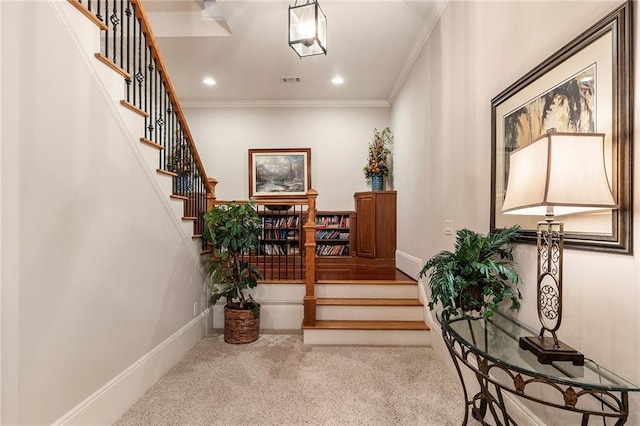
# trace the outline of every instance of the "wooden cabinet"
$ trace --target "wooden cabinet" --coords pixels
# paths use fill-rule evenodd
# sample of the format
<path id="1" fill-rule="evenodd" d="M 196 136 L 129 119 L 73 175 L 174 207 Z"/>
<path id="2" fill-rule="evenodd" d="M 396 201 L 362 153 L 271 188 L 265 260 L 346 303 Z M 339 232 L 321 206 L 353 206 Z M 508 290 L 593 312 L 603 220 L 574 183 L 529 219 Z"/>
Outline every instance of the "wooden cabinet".
<path id="1" fill-rule="evenodd" d="M 396 221 L 396 191 L 373 191 L 369 192 L 359 192 L 354 194 L 357 220 L 356 239 L 356 251 L 358 257 L 381 259 L 395 259 L 397 226 Z"/>

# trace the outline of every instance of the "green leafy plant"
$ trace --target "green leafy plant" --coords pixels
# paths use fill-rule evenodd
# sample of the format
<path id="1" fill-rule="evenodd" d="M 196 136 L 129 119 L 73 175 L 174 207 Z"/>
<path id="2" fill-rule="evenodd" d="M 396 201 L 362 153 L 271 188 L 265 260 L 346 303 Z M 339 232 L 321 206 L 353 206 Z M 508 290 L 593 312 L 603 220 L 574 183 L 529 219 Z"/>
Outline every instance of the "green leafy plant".
<path id="1" fill-rule="evenodd" d="M 393 135 L 389 127 L 385 127 L 381 132 L 374 128 L 374 137 L 368 148 L 368 158 L 367 163 L 363 169 L 364 174 L 367 181 L 370 181 L 374 175 L 391 176 L 391 160 L 390 162 L 391 149 L 394 139 Z"/>
<path id="2" fill-rule="evenodd" d="M 245 294 L 245 290 L 256 287 L 258 280 L 263 278 L 258 268 L 243 260 L 243 255 L 248 253 L 257 247 L 261 229 L 261 221 L 253 203 L 241 204 L 232 202 L 222 205 L 217 205 L 204 215 L 205 226 L 203 235 L 205 239 L 211 243 L 213 250 L 211 257 L 207 260 L 206 269 L 211 278 L 210 290 L 211 290 L 210 304 L 215 304 L 222 297 L 226 298 L 228 307 L 238 309 L 252 309 L 255 315 L 259 315 L 260 304 L 253 299 L 251 295 Z"/>
<path id="3" fill-rule="evenodd" d="M 443 308 L 442 315 L 445 320 L 454 315 L 469 314 L 470 311 L 479 311 L 487 318 L 492 316 L 500 303 L 507 299 L 511 301 L 510 310 L 519 310 L 521 295 L 517 287 L 520 281 L 518 273 L 513 269 L 514 263 L 512 251 L 512 244 L 518 235 L 519 228 L 517 225 L 484 235 L 467 229 L 457 230 L 455 251 L 441 251 L 426 262 L 420 273 L 420 277 L 426 276 L 429 269 L 429 285 L 431 292 L 429 307 L 432 311 L 439 302 Z"/>

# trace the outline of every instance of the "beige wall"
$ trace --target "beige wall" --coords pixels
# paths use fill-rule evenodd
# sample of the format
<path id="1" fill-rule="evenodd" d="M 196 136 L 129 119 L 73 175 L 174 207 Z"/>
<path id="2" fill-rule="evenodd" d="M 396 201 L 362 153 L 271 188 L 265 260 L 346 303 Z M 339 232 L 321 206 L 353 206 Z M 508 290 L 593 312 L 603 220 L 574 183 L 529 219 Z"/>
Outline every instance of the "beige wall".
<path id="1" fill-rule="evenodd" d="M 143 386 L 170 367 L 153 362 L 154 351 L 194 320 L 193 303 L 201 304 L 204 279 L 197 250 L 168 203 L 168 193 L 162 194 L 152 172 L 138 150 L 140 134 L 132 135 L 91 70 L 92 56 L 82 54 L 59 13 L 61 9 L 74 10 L 67 2 L 0 2 L 2 43 L 1 215 L 2 269 L 2 406 L 0 424 L 50 425 L 74 409 L 88 414 L 72 419 L 75 424 L 110 424 L 145 391 Z M 110 403 L 91 411 L 88 407 L 110 392 Z M 119 386 L 129 376 L 136 378 L 124 393 Z M 94 25 L 92 29 L 97 45 L 99 33 Z M 197 329 L 191 344 L 200 339 Z M 190 347 L 183 342 L 182 353 Z"/>
<path id="2" fill-rule="evenodd" d="M 318 107 L 283 108 L 184 108 L 206 170 L 219 181 L 216 195 L 220 200 L 246 199 L 248 195 L 248 148 L 311 148 L 312 187 L 318 191 L 318 210 L 354 210 L 353 196 L 354 192 L 369 190 L 362 171 L 367 159 L 367 147 L 372 138 L 374 128 L 381 129 L 389 125 L 390 111 L 389 107 L 344 107 L 322 108 Z"/>
<path id="3" fill-rule="evenodd" d="M 396 135 L 396 154 L 395 184 L 398 194 L 398 250 L 421 263 L 439 250 L 453 248 L 454 236 L 444 236 L 443 221 L 451 219 L 455 230 L 466 227 L 485 232 L 489 226 L 490 201 L 491 99 L 511 84 L 617 6 L 621 2 L 525 2 L 468 2 L 450 1 L 392 107 L 392 127 Z M 600 363 L 640 384 L 640 296 L 639 263 L 636 256 L 616 255 L 565 250 L 565 304 L 561 338 Z M 537 324 L 535 296 L 535 253 L 531 244 L 518 247 L 519 270 L 522 274 L 524 303 L 519 317 L 532 324 Z M 640 395 L 632 395 L 632 424 L 640 424 Z M 636 224 L 639 218 L 637 206 L 633 212 Z M 635 129 L 639 121 L 636 113 Z"/>

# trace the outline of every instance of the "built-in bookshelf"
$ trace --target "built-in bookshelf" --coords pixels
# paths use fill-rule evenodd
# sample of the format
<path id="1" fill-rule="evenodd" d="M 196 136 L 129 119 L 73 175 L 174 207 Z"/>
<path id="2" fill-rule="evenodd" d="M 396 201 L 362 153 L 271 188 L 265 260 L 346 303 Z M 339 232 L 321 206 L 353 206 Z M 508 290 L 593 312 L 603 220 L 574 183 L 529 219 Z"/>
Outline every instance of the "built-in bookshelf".
<path id="1" fill-rule="evenodd" d="M 346 211 L 316 212 L 316 254 L 319 256 L 347 256 L 351 255 L 350 245 L 351 235 L 351 226 L 355 212 Z"/>
<path id="2" fill-rule="evenodd" d="M 300 255 L 303 246 L 301 243 L 301 216 L 300 212 L 291 213 L 283 212 L 272 212 L 265 211 L 259 213 L 262 221 L 262 232 L 259 243 L 258 255 Z"/>

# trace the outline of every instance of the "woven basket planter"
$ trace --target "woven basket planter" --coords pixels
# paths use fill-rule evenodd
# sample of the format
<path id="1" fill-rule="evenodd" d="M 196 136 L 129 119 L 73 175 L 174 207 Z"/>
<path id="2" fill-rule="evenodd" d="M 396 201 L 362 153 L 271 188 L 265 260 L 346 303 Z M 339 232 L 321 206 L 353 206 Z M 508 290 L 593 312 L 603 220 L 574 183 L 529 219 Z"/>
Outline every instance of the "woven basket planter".
<path id="1" fill-rule="evenodd" d="M 224 311 L 225 326 L 224 327 L 224 341 L 233 344 L 244 344 L 253 342 L 257 340 L 259 336 L 260 317 L 254 315 L 252 310 L 233 309 L 225 306 Z"/>

